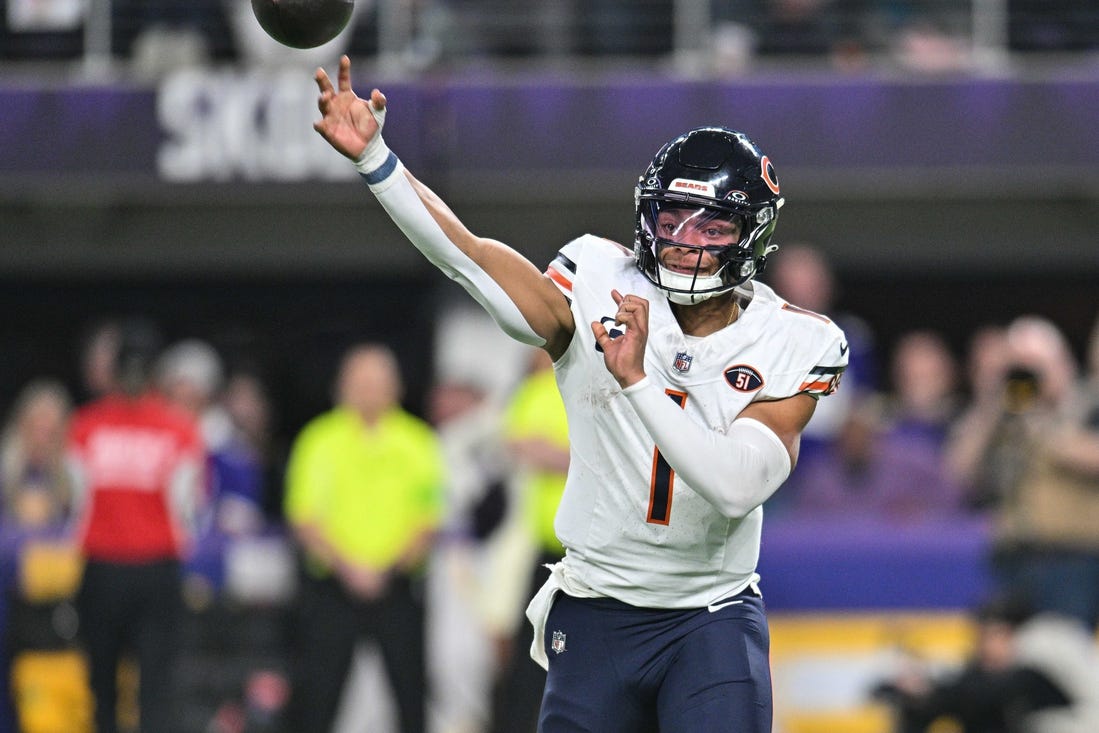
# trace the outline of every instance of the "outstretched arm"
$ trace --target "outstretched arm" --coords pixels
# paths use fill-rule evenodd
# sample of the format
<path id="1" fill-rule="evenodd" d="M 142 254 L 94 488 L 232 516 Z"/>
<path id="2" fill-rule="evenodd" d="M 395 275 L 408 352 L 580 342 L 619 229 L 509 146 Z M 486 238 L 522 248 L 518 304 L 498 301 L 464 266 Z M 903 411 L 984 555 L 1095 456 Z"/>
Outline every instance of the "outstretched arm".
<path id="1" fill-rule="evenodd" d="M 389 215 L 418 249 L 447 275 L 461 284 L 494 318 L 507 333 L 517 339 L 546 349 L 555 359 L 563 353 L 572 337 L 574 325 L 568 302 L 552 282 L 527 259 L 501 242 L 478 236 L 469 231 L 439 197 L 405 170 L 381 138 L 387 101 L 381 91 L 373 90 L 368 101 L 358 97 L 350 86 L 350 61 L 346 55 L 340 61 L 336 88 L 322 68 L 315 75 L 320 93 L 318 105 L 323 116 L 313 126 L 338 152 L 352 159 Z"/>

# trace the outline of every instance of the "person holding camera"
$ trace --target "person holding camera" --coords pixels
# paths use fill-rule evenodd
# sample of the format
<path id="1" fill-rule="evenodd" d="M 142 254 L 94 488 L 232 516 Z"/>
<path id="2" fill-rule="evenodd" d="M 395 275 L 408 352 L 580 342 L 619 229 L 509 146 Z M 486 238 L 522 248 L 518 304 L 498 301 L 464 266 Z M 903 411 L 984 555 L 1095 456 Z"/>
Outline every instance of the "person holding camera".
<path id="1" fill-rule="evenodd" d="M 1023 594 L 1038 610 L 1053 612 L 1075 619 L 1094 631 L 1099 625 L 1099 466 L 1093 457 L 1099 437 L 1099 426 L 1089 425 L 1088 408 L 1073 355 L 1064 335 L 1051 321 L 1034 316 L 1022 316 L 1001 332 L 987 332 L 982 337 L 972 404 L 954 427 L 948 453 L 949 467 L 968 488 L 974 505 L 991 513 L 993 528 L 993 569 L 1000 586 Z"/>
<path id="2" fill-rule="evenodd" d="M 946 720 L 965 733 L 1093 733 L 1099 729 L 1099 649 L 1091 641 L 1091 634 L 1075 621 L 1051 613 L 1036 613 L 1030 604 L 1010 594 L 993 596 L 981 603 L 970 615 L 974 631 L 973 646 L 963 664 L 953 669 L 936 670 L 917 657 L 903 660 L 894 673 L 881 681 L 871 691 L 872 698 L 892 708 L 895 733 L 923 733 L 939 729 Z"/>

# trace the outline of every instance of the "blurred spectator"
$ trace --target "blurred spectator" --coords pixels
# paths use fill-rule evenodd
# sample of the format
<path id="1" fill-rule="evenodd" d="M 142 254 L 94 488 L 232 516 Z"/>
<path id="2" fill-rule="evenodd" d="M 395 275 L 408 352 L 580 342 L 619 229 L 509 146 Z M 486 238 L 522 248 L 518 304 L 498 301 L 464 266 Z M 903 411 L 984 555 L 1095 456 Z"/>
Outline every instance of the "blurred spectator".
<path id="1" fill-rule="evenodd" d="M 378 645 L 396 702 L 402 732 L 422 733 L 425 727 L 424 568 L 442 512 L 444 474 L 437 437 L 428 425 L 400 408 L 401 378 L 395 355 L 385 346 L 370 344 L 353 347 L 345 356 L 339 371 L 336 407 L 308 423 L 294 442 L 287 471 L 286 516 L 306 556 L 300 597 L 293 690 L 296 731 L 327 731 L 334 721 L 357 641 L 365 637 Z"/>
<path id="2" fill-rule="evenodd" d="M 80 357 L 80 368 L 81 386 L 84 391 L 82 402 L 99 398 L 117 389 L 115 371 L 121 332 L 119 323 L 112 318 L 94 324 L 88 329 L 81 344 Z"/>
<path id="3" fill-rule="evenodd" d="M 134 69 L 143 76 L 150 76 L 182 66 L 207 63 L 213 60 L 232 60 L 237 55 L 221 0 L 111 0 L 112 51 L 117 57 L 132 60 Z"/>
<path id="4" fill-rule="evenodd" d="M 117 57 L 132 60 L 134 69 L 139 75 L 150 76 L 184 65 L 231 60 L 237 55 L 220 0 L 112 0 L 109 4 L 112 53 Z M 3 0 L 3 32 L 0 36 L 0 55 L 7 58 L 33 60 L 78 58 L 84 50 L 86 16 L 91 4 L 82 0 Z M 250 3 L 241 2 L 236 4 L 250 8 Z"/>
<path id="5" fill-rule="evenodd" d="M 67 518 L 72 499 L 72 477 L 65 462 L 65 450 L 68 422 L 72 404 L 68 391 L 61 383 L 50 380 L 36 380 L 27 385 L 18 396 L 0 442 L 0 488 L 3 499 L 0 509 L 0 517 L 20 525 L 39 527 L 58 524 Z"/>
<path id="6" fill-rule="evenodd" d="M 957 724 L 963 733 L 1091 733 L 1099 729 L 1099 657 L 1091 634 L 1078 622 L 1052 614 L 1034 614 L 1026 604 L 1008 595 L 983 604 L 975 613 L 976 643 L 971 657 L 962 669 L 946 674 L 935 674 L 912 659 L 901 672 L 875 689 L 874 696 L 890 704 L 896 713 L 896 733 L 920 733 L 941 729 L 944 717 Z"/>
<path id="7" fill-rule="evenodd" d="M 169 403 L 152 389 L 152 369 L 161 344 L 159 331 L 147 320 L 135 319 L 122 323 L 116 361 L 116 390 L 77 411 L 70 432 L 70 457 L 77 476 L 78 541 L 86 561 L 78 599 L 82 636 L 90 667 L 90 680 L 95 700 L 95 720 L 98 733 L 117 732 L 119 662 L 124 653 L 134 652 L 139 672 L 139 713 L 141 730 L 156 733 L 173 729 L 171 674 L 175 656 L 180 586 L 180 560 L 185 555 L 202 490 L 203 446 L 199 428 L 191 416 Z"/>
<path id="8" fill-rule="evenodd" d="M 989 508 L 995 521 L 994 564 L 1003 586 L 1022 593 L 1039 610 L 1057 611 L 1094 629 L 1099 625 L 1099 471 L 1095 460 L 1096 428 L 1087 426 L 1089 406 L 1077 381 L 1077 368 L 1066 340 L 1055 324 L 1035 316 L 1023 316 L 1008 325 L 1002 342 L 991 341 L 992 348 L 1003 349 L 988 360 L 1001 366 L 983 377 L 992 383 L 975 386 L 975 400 L 954 428 L 950 449 L 950 466 L 982 505 Z"/>
<path id="9" fill-rule="evenodd" d="M 990 410 L 1003 399 L 1003 376 L 1007 371 L 1008 350 L 1005 327 L 989 325 L 980 327 L 971 334 L 967 349 L 965 369 L 969 393 L 969 403 L 988 405 Z"/>
<path id="10" fill-rule="evenodd" d="M 959 408 L 959 370 L 955 359 L 942 336 L 935 331 L 924 330 L 906 333 L 895 344 L 891 362 L 891 375 L 894 398 L 891 403 L 892 431 L 896 434 L 910 437 L 915 441 L 928 443 L 936 452 L 940 451 Z"/>
<path id="11" fill-rule="evenodd" d="M 428 395 L 429 415 L 438 432 L 446 466 L 446 507 L 444 521 L 431 562 L 428 590 L 428 655 L 433 695 L 433 722 L 436 733 L 484 733 L 489 720 L 491 691 L 497 665 L 494 642 L 502 625 L 510 628 L 525 589 L 526 577 L 508 585 L 490 571 L 495 549 L 503 540 L 501 524 L 514 507 L 508 492 L 509 463 L 502 436 L 504 397 L 514 388 L 525 347 L 507 337 L 481 309 L 447 301 L 439 306 L 435 342 L 435 382 Z M 491 366 L 485 362 L 484 354 L 492 354 Z"/>
<path id="12" fill-rule="evenodd" d="M 924 21 L 910 25 L 899 30 L 892 44 L 895 57 L 902 67 L 909 70 L 927 73 L 942 73 L 963 71 L 969 68 L 973 62 L 972 53 L 972 40 L 963 33 L 949 31 L 932 22 Z"/>
<path id="13" fill-rule="evenodd" d="M 673 2 L 668 0 L 588 0 L 576 4 L 578 27 L 578 50 L 581 54 L 595 56 L 655 56 L 669 53 L 672 49 L 674 21 Z"/>
<path id="14" fill-rule="evenodd" d="M 158 361 L 157 378 L 161 390 L 168 399 L 191 414 L 199 423 L 206 449 L 207 497 L 199 524 L 196 552 L 189 569 L 201 574 L 217 589 L 223 584 L 221 559 L 227 541 L 234 537 L 254 534 L 263 528 L 263 467 L 259 453 L 234 421 L 221 398 L 225 380 L 222 358 L 211 345 L 199 339 L 187 339 L 174 344 L 165 350 Z"/>
<path id="15" fill-rule="evenodd" d="M 796 503 L 814 475 L 829 470 L 835 459 L 834 453 L 844 425 L 860 401 L 875 393 L 878 387 L 876 348 L 871 330 L 864 320 L 854 314 L 836 311 L 837 285 L 831 265 L 823 252 L 817 248 L 807 244 L 788 244 L 780 248 L 768 263 L 763 279 L 774 288 L 779 296 L 795 306 L 804 308 L 832 319 L 844 330 L 849 346 L 849 365 L 843 376 L 843 389 L 838 390 L 827 400 L 821 400 L 802 435 L 797 466 L 780 490 L 775 493 L 765 506 L 771 516 L 779 516 L 789 504 Z"/>
<path id="16" fill-rule="evenodd" d="M 847 0 L 841 3 L 834 0 L 722 0 L 715 5 L 715 17 L 720 27 L 733 23 L 749 34 L 753 50 L 760 55 L 771 58 L 832 57 L 842 64 L 851 65 L 852 61 L 880 42 L 873 32 L 879 13 L 878 3 L 868 0 Z"/>
<path id="17" fill-rule="evenodd" d="M 1004 329 L 991 327 L 982 329 L 975 334 L 970 344 L 969 369 L 971 392 L 970 403 L 953 431 L 949 457 L 951 470 L 966 483 L 973 502 L 979 506 L 999 506 L 1004 499 L 1016 493 L 1017 486 L 1032 463 L 1023 448 L 1031 447 L 1031 427 L 1064 414 L 1073 397 L 1076 369 L 1067 342 L 1054 324 L 1038 317 L 1027 316 L 1018 319 Z"/>
<path id="18" fill-rule="evenodd" d="M 1026 459 L 1014 449 L 1021 439 L 1021 423 L 1004 415 L 1010 354 L 1005 327 L 986 326 L 977 330 L 970 338 L 967 357 L 967 374 L 969 386 L 969 400 L 952 431 L 946 456 L 948 471 L 965 486 L 968 502 L 974 509 L 986 509 L 994 503 L 1005 487 L 1014 485 Z M 967 435 L 972 426 L 980 428 L 980 432 Z"/>
<path id="19" fill-rule="evenodd" d="M 489 700 L 494 664 L 492 639 L 484 610 L 486 597 L 499 591 L 488 584 L 486 545 L 508 509 L 505 485 L 506 464 L 500 434 L 501 410 L 484 381 L 450 375 L 432 387 L 429 396 L 429 414 L 438 434 L 446 468 L 446 516 L 432 557 L 428 591 L 428 655 L 434 698 L 436 729 L 444 733 L 470 733 L 484 730 L 489 714 Z"/>
<path id="20" fill-rule="evenodd" d="M 668 53 L 673 49 L 673 0 L 559 0 L 553 3 L 518 4 L 504 0 L 448 0 L 429 7 L 428 18 L 440 50 L 446 56 L 483 56 L 500 57 L 561 56 L 569 53 L 585 56 L 654 56 Z"/>
<path id="21" fill-rule="evenodd" d="M 246 369 L 231 373 L 224 388 L 222 403 L 234 427 L 234 434 L 243 452 L 249 453 L 260 468 L 261 506 L 266 517 L 272 520 L 281 518 L 281 506 L 283 478 L 282 474 L 285 468 L 285 448 L 277 437 L 277 419 L 276 408 L 263 377 Z"/>
<path id="22" fill-rule="evenodd" d="M 269 731 L 283 723 L 283 698 L 276 695 L 271 708 L 249 698 L 249 679 L 257 677 L 289 687 L 282 670 L 285 654 L 279 629 L 293 585 L 293 563 L 286 539 L 270 532 L 263 510 L 265 467 L 262 451 L 267 429 L 267 403 L 261 387 L 254 378 L 238 375 L 226 382 L 221 355 L 208 343 L 198 339 L 186 339 L 170 345 L 157 361 L 157 381 L 165 397 L 194 417 L 200 427 L 206 449 L 206 501 L 196 523 L 195 542 L 184 563 L 184 598 L 188 614 L 181 630 L 180 659 L 174 687 L 181 710 L 180 730 L 202 728 L 238 714 L 243 721 L 264 719 Z M 229 634 L 225 631 L 245 624 L 252 632 Z"/>
<path id="23" fill-rule="evenodd" d="M 80 572 L 79 556 L 64 537 L 74 485 L 65 461 L 66 439 L 72 402 L 66 389 L 56 381 L 41 379 L 30 382 L 19 394 L 0 442 L 0 487 L 3 493 L 3 509 L 0 519 L 0 564 L 3 568 L 0 607 L 0 628 L 4 628 L 2 678 L 8 680 L 18 714 L 20 732 L 85 731 L 90 727 L 91 701 L 86 688 L 86 670 L 75 644 L 76 614 L 72 603 Z"/>
<path id="24" fill-rule="evenodd" d="M 28 60 L 56 60 L 77 58 L 83 51 L 83 31 L 86 4 L 85 0 L 0 0 L 0 6 L 4 11 L 0 16 L 0 58 Z"/>
<path id="25" fill-rule="evenodd" d="M 1078 430 L 1074 431 L 1071 441 L 1064 446 L 1068 458 L 1083 471 L 1094 474 L 1099 474 L 1099 318 L 1097 318 L 1089 335 L 1086 352 L 1086 375 L 1082 385 L 1083 420 Z"/>
<path id="26" fill-rule="evenodd" d="M 765 0 L 762 14 L 759 21 L 759 42 L 757 49 L 760 54 L 781 55 L 829 55 L 838 39 L 838 15 L 832 7 L 832 0 Z"/>
<path id="27" fill-rule="evenodd" d="M 157 386 L 168 399 L 193 415 L 199 423 L 205 437 L 224 441 L 231 429 L 229 418 L 217 400 L 224 378 L 224 369 L 221 357 L 211 345 L 199 339 L 187 339 L 169 345 L 159 357 L 156 368 Z"/>
<path id="28" fill-rule="evenodd" d="M 1050 2 L 1046 0 L 1007 0 L 1008 24 L 1008 44 L 1011 51 L 1034 52 L 1074 52 L 1094 50 L 1099 46 L 1099 20 L 1093 3 L 1061 2 Z"/>
<path id="29" fill-rule="evenodd" d="M 863 399 L 854 406 L 838 432 L 834 446 L 822 456 L 797 469 L 801 474 L 798 495 L 793 497 L 790 511 L 802 517 L 818 517 L 827 515 L 856 516 L 894 523 L 907 523 L 948 520 L 969 515 L 962 488 L 945 467 L 946 440 L 958 407 L 957 388 L 957 365 L 943 338 L 933 331 L 914 331 L 899 338 L 891 359 L 892 394 Z"/>
<path id="30" fill-rule="evenodd" d="M 230 375 L 225 387 L 223 397 L 223 406 L 240 440 L 261 456 L 269 449 L 270 444 L 273 418 L 271 402 L 264 382 L 258 375 L 245 371 L 237 371 Z"/>
<path id="31" fill-rule="evenodd" d="M 741 46 L 731 63 L 719 60 L 716 68 L 734 70 L 744 67 L 744 59 L 734 60 L 746 51 L 769 60 L 828 57 L 836 69 L 851 71 L 864 70 L 875 54 L 880 58 L 890 57 L 903 68 L 930 73 L 967 69 L 972 61 L 971 36 L 972 12 L 970 8 L 941 0 L 892 0 L 885 2 L 865 0 L 723 0 L 715 5 L 715 42 L 719 53 L 729 53 L 729 43 Z"/>
<path id="32" fill-rule="evenodd" d="M 884 3 L 870 0 L 863 14 L 851 14 L 860 19 L 858 33 L 866 44 L 876 45 L 883 51 L 888 51 L 901 68 L 924 73 L 954 72 L 970 68 L 973 62 L 973 40 L 972 36 L 973 12 L 972 8 L 943 0 L 890 0 Z"/>
<path id="33" fill-rule="evenodd" d="M 534 635 L 532 627 L 524 621 L 525 606 L 549 577 L 547 565 L 560 561 L 565 551 L 557 538 L 554 527 L 556 514 L 564 489 L 569 463 L 568 425 L 563 402 L 557 386 L 553 364 L 548 353 L 541 349 L 531 351 L 529 372 L 510 398 L 505 418 L 505 435 L 515 468 L 517 510 L 514 515 L 522 525 L 530 551 L 523 552 L 513 544 L 507 550 L 508 562 L 497 563 L 497 575 L 516 572 L 527 578 L 527 590 L 515 612 L 509 639 L 501 648 L 501 667 L 495 691 L 491 731 L 495 733 L 529 733 L 536 728 L 547 673 L 528 657 Z M 526 556 L 526 562 L 515 562 Z"/>
<path id="34" fill-rule="evenodd" d="M 535 26 L 533 13 L 505 0 L 446 0 L 426 4 L 426 19 L 432 41 L 438 53 L 447 58 L 474 57 L 527 56 L 537 52 L 539 29 Z"/>

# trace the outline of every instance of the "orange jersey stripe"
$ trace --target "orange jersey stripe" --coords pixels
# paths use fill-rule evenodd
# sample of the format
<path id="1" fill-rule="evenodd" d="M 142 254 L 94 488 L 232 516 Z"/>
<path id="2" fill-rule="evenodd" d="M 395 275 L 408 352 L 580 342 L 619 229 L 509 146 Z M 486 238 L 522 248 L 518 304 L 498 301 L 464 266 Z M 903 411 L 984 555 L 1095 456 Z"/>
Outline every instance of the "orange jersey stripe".
<path id="1" fill-rule="evenodd" d="M 572 282 L 554 268 L 550 267 L 546 270 L 545 274 L 551 279 L 560 287 L 570 293 L 571 293 L 573 289 Z"/>

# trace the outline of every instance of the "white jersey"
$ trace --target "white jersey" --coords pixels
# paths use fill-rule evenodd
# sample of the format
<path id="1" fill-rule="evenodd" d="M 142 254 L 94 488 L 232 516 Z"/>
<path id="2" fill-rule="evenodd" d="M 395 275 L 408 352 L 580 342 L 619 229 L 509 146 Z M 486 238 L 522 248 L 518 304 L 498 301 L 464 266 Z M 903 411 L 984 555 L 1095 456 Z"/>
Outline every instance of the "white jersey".
<path id="1" fill-rule="evenodd" d="M 610 290 L 641 296 L 650 301 L 649 335 L 645 359 L 645 372 L 697 423 L 724 434 L 743 409 L 752 401 L 781 399 L 801 393 L 823 395 L 834 391 L 847 360 L 844 333 L 825 317 L 787 304 L 762 282 L 747 284 L 741 315 L 733 324 L 710 336 L 694 337 L 683 334 L 664 295 L 635 266 L 632 252 L 608 240 L 586 235 L 567 244 L 546 271 L 570 300 L 577 329 L 571 345 L 555 365 L 557 381 L 567 409 L 571 451 L 568 479 L 554 527 L 567 552 L 563 563 L 566 573 L 596 595 L 608 596 L 636 606 L 658 608 L 700 608 L 755 583 L 763 512 L 760 506 L 741 519 L 729 519 L 678 478 L 662 456 L 626 396 L 606 368 L 588 324 L 602 320 L 610 331 L 617 308 Z M 735 492 L 737 476 L 728 476 L 729 492 Z"/>

